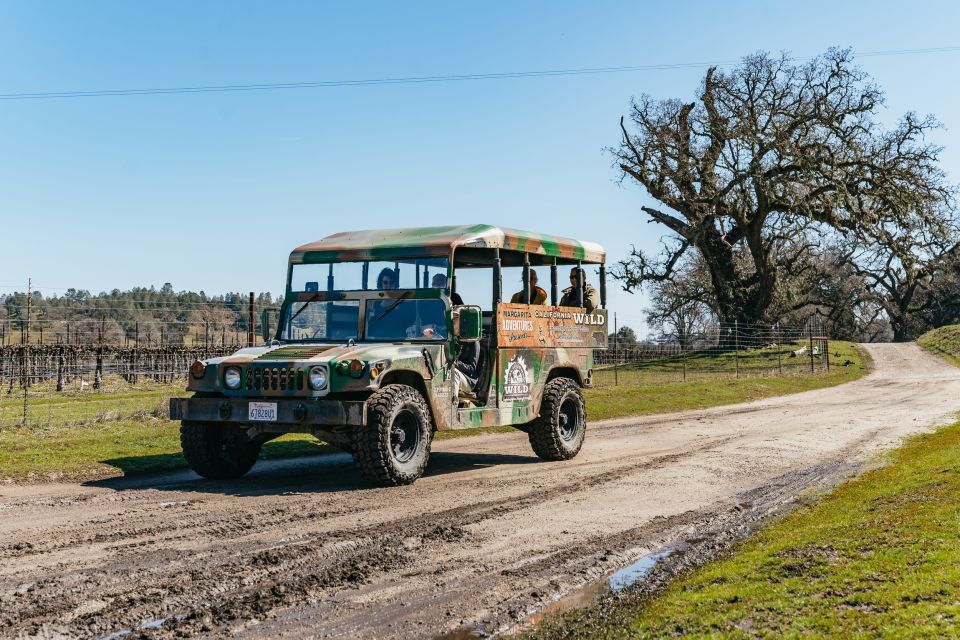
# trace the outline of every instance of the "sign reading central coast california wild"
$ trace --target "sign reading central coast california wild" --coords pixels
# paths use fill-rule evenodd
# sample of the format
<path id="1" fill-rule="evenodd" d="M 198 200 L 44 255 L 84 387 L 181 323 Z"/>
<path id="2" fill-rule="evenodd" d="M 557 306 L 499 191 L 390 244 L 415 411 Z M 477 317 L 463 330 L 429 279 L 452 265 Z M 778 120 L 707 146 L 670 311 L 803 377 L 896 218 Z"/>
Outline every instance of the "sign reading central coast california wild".
<path id="1" fill-rule="evenodd" d="M 496 318 L 498 345 L 504 347 L 521 347 L 532 348 L 543 347 L 602 348 L 607 346 L 607 311 L 600 308 L 588 313 L 583 308 L 516 304 L 499 304 Z"/>

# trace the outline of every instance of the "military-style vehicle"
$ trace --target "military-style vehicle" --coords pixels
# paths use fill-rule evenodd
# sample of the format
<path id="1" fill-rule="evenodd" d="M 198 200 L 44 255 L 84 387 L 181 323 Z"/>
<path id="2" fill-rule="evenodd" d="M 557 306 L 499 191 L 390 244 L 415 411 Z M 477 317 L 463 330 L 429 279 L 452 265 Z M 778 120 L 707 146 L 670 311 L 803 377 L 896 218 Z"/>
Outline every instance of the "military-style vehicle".
<path id="1" fill-rule="evenodd" d="M 509 424 L 527 433 L 534 452 L 545 460 L 567 460 L 578 454 L 585 437 L 586 413 L 582 388 L 590 386 L 594 349 L 607 347 L 607 325 L 604 250 L 597 244 L 485 225 L 340 232 L 296 249 L 290 254 L 286 292 L 274 336 L 264 336 L 267 346 L 243 348 L 232 355 L 195 362 L 190 368 L 188 389 L 193 397 L 171 399 L 171 417 L 182 421 L 181 442 L 186 460 L 195 472 L 210 479 L 238 478 L 251 469 L 264 442 L 288 432 L 310 433 L 351 453 L 362 474 L 381 486 L 413 483 L 425 471 L 435 431 Z M 503 302 L 503 271 L 520 273 L 519 293 Z M 530 280 L 534 266 L 550 272 L 550 298 Z M 569 267 L 570 286 L 559 295 L 558 270 Z M 484 294 L 477 304 L 463 304 L 457 284 L 465 296 Z M 599 292 L 586 281 L 598 274 Z"/>

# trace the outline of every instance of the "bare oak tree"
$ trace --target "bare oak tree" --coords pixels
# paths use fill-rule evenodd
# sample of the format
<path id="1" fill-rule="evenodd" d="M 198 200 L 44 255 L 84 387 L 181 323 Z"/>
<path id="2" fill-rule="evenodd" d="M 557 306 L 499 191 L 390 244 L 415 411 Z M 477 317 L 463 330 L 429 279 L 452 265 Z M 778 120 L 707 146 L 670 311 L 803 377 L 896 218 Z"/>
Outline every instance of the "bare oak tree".
<path id="1" fill-rule="evenodd" d="M 676 267 L 672 278 L 653 284 L 651 294 L 651 305 L 646 311 L 648 324 L 661 332 L 663 336 L 676 341 L 684 348 L 690 347 L 695 339 L 703 334 L 713 321 L 714 315 L 713 310 L 714 302 L 709 282 L 709 275 L 703 261 L 694 257 L 684 259 L 684 263 Z"/>
<path id="2" fill-rule="evenodd" d="M 830 50 L 825 55 L 799 65 L 786 56 L 751 55 L 729 72 L 708 69 L 696 101 L 657 100 L 645 95 L 633 101 L 628 123 L 621 117 L 621 144 L 612 150 L 622 180 L 637 181 L 659 205 L 641 207 L 651 220 L 668 229 L 664 252 L 654 257 L 636 250 L 612 270 L 628 292 L 648 283 L 669 280 L 688 251 L 696 251 L 707 266 L 719 321 L 749 325 L 776 321 L 776 300 L 785 275 L 800 263 L 804 246 L 795 244 L 799 230 L 872 230 L 877 224 L 907 224 L 909 215 L 942 195 L 942 174 L 938 166 L 939 148 L 924 143 L 924 134 L 938 123 L 908 113 L 893 131 L 883 130 L 874 118 L 883 96 L 865 73 L 853 65 L 849 50 Z M 782 250 L 790 244 L 801 253 Z"/>
<path id="3" fill-rule="evenodd" d="M 863 279 L 875 305 L 888 318 L 895 342 L 906 341 L 916 338 L 932 325 L 928 317 L 955 294 L 944 289 L 943 284 L 954 275 L 960 255 L 960 243 L 958 243 L 956 214 L 946 199 L 936 205 L 934 212 L 914 213 L 908 225 L 879 224 L 867 231 L 857 231 L 847 236 L 847 252 L 843 259 Z M 937 295 L 930 286 L 935 282 L 940 283 L 941 292 Z"/>

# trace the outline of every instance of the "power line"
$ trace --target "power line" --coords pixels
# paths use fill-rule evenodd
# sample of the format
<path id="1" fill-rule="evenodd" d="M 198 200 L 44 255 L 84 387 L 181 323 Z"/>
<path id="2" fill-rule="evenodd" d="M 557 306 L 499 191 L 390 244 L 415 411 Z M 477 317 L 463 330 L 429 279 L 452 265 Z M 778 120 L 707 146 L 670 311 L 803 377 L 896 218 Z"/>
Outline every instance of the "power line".
<path id="1" fill-rule="evenodd" d="M 0 94 L 0 100 L 27 100 L 176 94 L 261 91 L 383 85 L 418 84 L 525 78 L 608 74 L 725 66 L 738 63 L 730 60 L 722 61 L 563 69 L 427 76 L 309 81 L 305 82 L 228 85 L 207 85 L 153 88 L 141 88 L 38 92 L 24 92 Z M 858 57 L 892 56 L 958 52 L 960 46 L 930 48 L 869 51 L 858 53 Z M 814 56 L 790 57 L 796 61 L 810 60 Z"/>
<path id="2" fill-rule="evenodd" d="M 361 79 L 239 85 L 210 85 L 158 88 L 22 93 L 0 94 L 0 100 L 11 100 L 148 95 L 279 90 L 288 89 L 322 88 L 398 84 L 437 83 L 459 81 L 599 74 L 619 73 L 635 71 L 666 70 L 701 67 L 720 63 L 680 63 L 674 64 L 528 71 L 477 74 Z"/>

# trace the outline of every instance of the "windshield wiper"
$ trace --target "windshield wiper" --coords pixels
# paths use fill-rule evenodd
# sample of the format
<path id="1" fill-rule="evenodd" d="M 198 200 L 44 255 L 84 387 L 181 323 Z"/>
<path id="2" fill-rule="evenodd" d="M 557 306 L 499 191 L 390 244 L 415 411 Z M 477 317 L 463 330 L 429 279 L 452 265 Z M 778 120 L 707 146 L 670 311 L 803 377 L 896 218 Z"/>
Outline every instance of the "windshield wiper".
<path id="1" fill-rule="evenodd" d="M 412 294 L 412 290 L 407 290 L 392 304 L 379 315 L 375 319 L 377 322 L 383 318 L 395 309 L 404 299 L 408 297 Z"/>
<path id="2" fill-rule="evenodd" d="M 288 325 L 306 309 L 311 303 L 316 301 L 320 295 L 318 291 L 309 299 L 304 303 L 303 307 L 297 311 L 291 316 L 287 322 Z"/>

